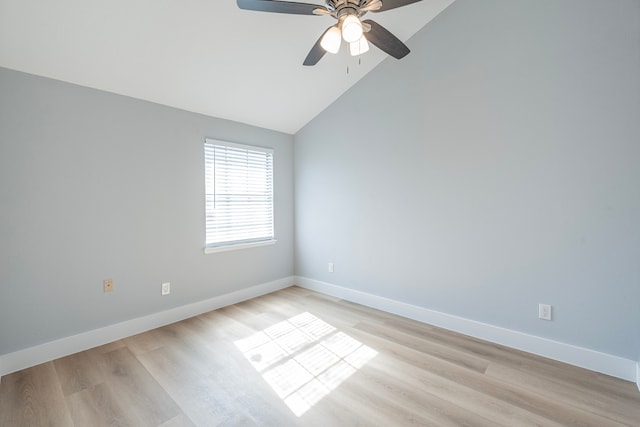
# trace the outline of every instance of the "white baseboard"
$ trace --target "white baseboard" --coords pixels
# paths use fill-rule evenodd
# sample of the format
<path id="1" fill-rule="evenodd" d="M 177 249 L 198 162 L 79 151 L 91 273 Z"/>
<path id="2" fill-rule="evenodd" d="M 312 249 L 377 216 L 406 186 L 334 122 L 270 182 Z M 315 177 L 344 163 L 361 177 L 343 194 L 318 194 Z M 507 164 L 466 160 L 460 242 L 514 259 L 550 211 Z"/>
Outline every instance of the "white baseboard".
<path id="1" fill-rule="evenodd" d="M 285 278 L 257 285 L 202 301 L 197 302 L 112 325 L 14 352 L 0 355 L 0 378 L 4 375 L 91 348 L 124 338 L 191 317 L 288 287 L 294 285 L 294 276 Z"/>
<path id="2" fill-rule="evenodd" d="M 297 276 L 295 282 L 298 286 L 398 315 L 492 342 L 577 366 L 623 379 L 629 381 L 637 381 L 640 389 L 640 369 L 635 361 L 612 355 L 547 339 L 443 313 L 363 292 L 303 277 Z"/>

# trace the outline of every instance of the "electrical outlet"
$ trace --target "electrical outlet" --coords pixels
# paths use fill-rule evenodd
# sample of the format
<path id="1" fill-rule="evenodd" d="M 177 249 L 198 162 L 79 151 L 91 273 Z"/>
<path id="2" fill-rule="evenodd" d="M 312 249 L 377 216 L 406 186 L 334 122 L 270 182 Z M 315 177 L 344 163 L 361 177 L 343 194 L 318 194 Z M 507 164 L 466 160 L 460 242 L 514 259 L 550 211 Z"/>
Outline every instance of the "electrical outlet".
<path id="1" fill-rule="evenodd" d="M 171 290 L 171 286 L 170 282 L 164 282 L 166 283 L 162 283 L 161 291 L 161 295 L 166 295 L 170 294 Z"/>
<path id="2" fill-rule="evenodd" d="M 328 272 L 333 273 L 334 271 L 334 263 L 330 262 L 328 264 Z"/>
<path id="3" fill-rule="evenodd" d="M 103 282 L 103 292 L 105 293 L 113 291 L 114 286 L 113 279 L 104 279 Z"/>
<path id="4" fill-rule="evenodd" d="M 552 316 L 552 309 L 551 305 L 543 304 L 539 304 L 539 318 L 545 320 L 551 320 Z"/>

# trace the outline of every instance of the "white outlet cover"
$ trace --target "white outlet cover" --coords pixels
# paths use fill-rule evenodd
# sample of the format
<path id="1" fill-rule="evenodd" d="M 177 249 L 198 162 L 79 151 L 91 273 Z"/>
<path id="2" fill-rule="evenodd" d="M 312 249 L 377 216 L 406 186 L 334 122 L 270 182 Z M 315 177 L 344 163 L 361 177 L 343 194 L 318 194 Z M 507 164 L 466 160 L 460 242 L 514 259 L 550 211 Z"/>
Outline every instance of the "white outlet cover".
<path id="1" fill-rule="evenodd" d="M 334 263 L 330 262 L 328 264 L 328 272 L 333 273 L 334 271 Z"/>
<path id="2" fill-rule="evenodd" d="M 539 304 L 539 318 L 545 320 L 551 320 L 551 317 L 552 309 L 551 305 L 543 304 Z"/>
<path id="3" fill-rule="evenodd" d="M 171 286 L 170 282 L 164 282 L 166 283 L 162 283 L 162 290 L 161 292 L 163 296 L 166 295 L 170 294 L 171 290 L 170 286 Z"/>

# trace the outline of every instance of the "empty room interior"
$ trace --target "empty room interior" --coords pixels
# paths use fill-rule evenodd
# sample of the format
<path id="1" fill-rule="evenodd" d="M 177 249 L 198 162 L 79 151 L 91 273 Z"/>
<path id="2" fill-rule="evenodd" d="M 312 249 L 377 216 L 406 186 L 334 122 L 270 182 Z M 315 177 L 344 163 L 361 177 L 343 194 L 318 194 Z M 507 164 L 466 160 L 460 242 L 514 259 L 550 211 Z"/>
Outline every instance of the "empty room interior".
<path id="1" fill-rule="evenodd" d="M 306 4 L 265 0 L 178 0 L 88 1 L 0 0 L 0 426 L 518 426 L 640 426 L 640 0 L 311 0 Z"/>

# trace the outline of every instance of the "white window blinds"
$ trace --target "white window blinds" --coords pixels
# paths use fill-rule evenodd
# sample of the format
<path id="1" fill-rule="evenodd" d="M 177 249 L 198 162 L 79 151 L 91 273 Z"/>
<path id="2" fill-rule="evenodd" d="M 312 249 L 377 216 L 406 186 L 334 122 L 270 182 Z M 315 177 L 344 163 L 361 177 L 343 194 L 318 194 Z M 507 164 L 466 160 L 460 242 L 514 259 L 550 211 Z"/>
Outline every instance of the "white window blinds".
<path id="1" fill-rule="evenodd" d="M 274 236 L 273 215 L 273 150 L 206 139 L 204 146 L 205 160 L 206 224 L 206 248 L 212 248 L 273 240 Z"/>

